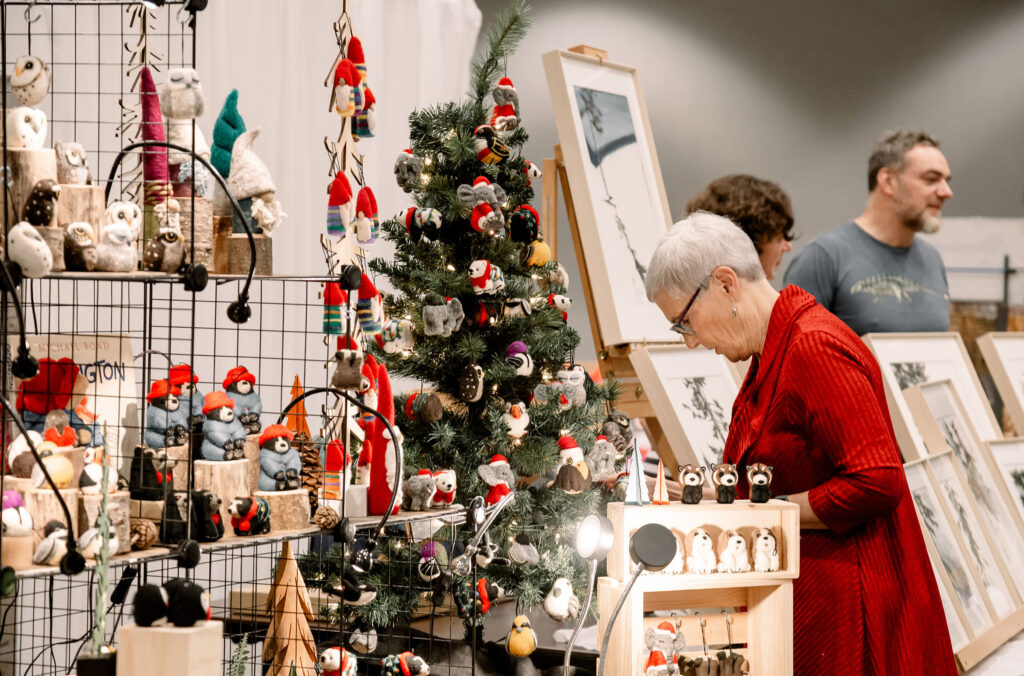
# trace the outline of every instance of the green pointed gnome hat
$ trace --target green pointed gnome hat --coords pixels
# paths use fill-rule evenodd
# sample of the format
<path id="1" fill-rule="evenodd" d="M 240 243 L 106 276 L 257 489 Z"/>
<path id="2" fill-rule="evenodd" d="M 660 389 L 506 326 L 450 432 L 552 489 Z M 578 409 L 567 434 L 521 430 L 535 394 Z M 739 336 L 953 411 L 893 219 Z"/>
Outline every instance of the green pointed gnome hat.
<path id="1" fill-rule="evenodd" d="M 236 89 L 229 94 L 216 120 L 213 132 L 213 144 L 210 161 L 222 177 L 228 178 L 230 171 L 231 154 L 235 140 L 246 129 L 244 121 L 237 108 L 238 90 Z"/>
<path id="2" fill-rule="evenodd" d="M 231 155 L 230 172 L 228 180 L 228 188 L 238 201 L 270 192 L 276 192 L 276 187 L 273 182 L 269 170 L 263 161 L 257 156 L 252 147 L 254 141 L 260 130 L 260 128 L 244 131 L 236 140 Z"/>

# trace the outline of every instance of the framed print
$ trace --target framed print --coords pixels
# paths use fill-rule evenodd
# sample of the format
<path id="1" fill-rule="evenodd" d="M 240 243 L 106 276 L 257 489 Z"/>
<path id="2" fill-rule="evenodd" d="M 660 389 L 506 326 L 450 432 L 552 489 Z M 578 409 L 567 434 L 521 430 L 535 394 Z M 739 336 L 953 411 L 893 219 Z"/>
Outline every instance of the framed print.
<path id="1" fill-rule="evenodd" d="M 592 57 L 564 51 L 552 51 L 542 56 L 579 232 L 580 245 L 586 264 L 601 338 L 606 346 L 635 342 L 681 342 L 680 336 L 669 330 L 669 324 L 656 306 L 647 300 L 644 286 L 647 266 L 658 243 L 672 222 L 646 109 L 636 69 Z"/>
<path id="2" fill-rule="evenodd" d="M 863 337 L 876 356 L 883 376 L 891 416 L 898 443 L 906 460 L 927 456 L 927 448 L 921 435 L 914 423 L 903 396 L 903 391 L 914 385 L 946 379 L 951 380 L 978 435 L 984 440 L 1001 438 L 1002 434 L 959 334 L 954 332 L 938 333 L 910 333 L 868 334 Z"/>
<path id="3" fill-rule="evenodd" d="M 1019 594 L 1024 598 L 1024 520 L 1011 508 L 1009 494 L 998 475 L 998 470 L 987 448 L 980 441 L 967 420 L 965 411 L 949 380 L 909 387 L 904 393 L 914 413 L 916 423 L 935 454 L 942 454 L 949 450 L 958 465 L 978 512 L 979 519 L 990 528 L 993 546 L 1010 571 Z"/>
<path id="4" fill-rule="evenodd" d="M 660 346 L 656 347 L 640 347 L 629 354 L 631 361 L 677 460 L 681 463 L 692 463 L 706 466 L 721 463 L 732 413 L 732 407 L 739 389 L 735 373 L 724 357 L 704 348 L 689 349 L 684 346 Z"/>
<path id="5" fill-rule="evenodd" d="M 1019 433 L 1024 433 L 1024 332 L 998 332 L 985 334 L 978 339 L 978 345 L 988 366 L 1001 398 L 1014 426 Z"/>
<path id="6" fill-rule="evenodd" d="M 1024 519 L 1024 438 L 1015 438 L 990 442 L 987 444 L 999 471 L 1001 483 L 1006 486 L 1017 513 Z"/>
<path id="7" fill-rule="evenodd" d="M 934 561 L 931 561 L 933 573 L 936 580 L 954 654 L 967 646 L 969 642 L 967 633 L 964 628 L 964 623 L 959 610 L 953 603 L 950 592 Z"/>
<path id="8" fill-rule="evenodd" d="M 953 531 L 945 516 L 923 464 L 918 463 L 904 467 L 910 491 L 933 558 L 937 557 L 945 579 L 954 591 L 953 596 L 962 610 L 968 626 L 976 637 L 992 626 L 993 619 L 989 612 L 982 590 L 957 542 Z"/>

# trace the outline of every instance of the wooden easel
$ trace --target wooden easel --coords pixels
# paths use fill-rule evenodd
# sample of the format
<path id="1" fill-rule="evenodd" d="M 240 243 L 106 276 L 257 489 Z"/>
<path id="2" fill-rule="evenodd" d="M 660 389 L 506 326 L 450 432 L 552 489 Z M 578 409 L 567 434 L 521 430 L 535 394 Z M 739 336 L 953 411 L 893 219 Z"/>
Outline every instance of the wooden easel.
<path id="1" fill-rule="evenodd" d="M 543 158 L 542 163 L 542 206 L 541 215 L 542 229 L 551 248 L 553 257 L 557 259 L 557 238 L 558 188 L 560 184 L 566 207 L 567 217 L 572 235 L 580 277 L 580 285 L 587 309 L 600 371 L 604 378 L 617 380 L 621 387 L 621 394 L 615 406 L 631 417 L 641 419 L 653 447 L 663 461 L 670 475 L 674 477 L 678 463 L 629 358 L 635 344 L 606 345 L 598 322 L 595 302 L 583 249 L 573 201 L 560 144 L 555 144 L 553 158 Z M 578 45 L 568 49 L 573 52 L 607 60 L 607 51 L 584 45 Z"/>

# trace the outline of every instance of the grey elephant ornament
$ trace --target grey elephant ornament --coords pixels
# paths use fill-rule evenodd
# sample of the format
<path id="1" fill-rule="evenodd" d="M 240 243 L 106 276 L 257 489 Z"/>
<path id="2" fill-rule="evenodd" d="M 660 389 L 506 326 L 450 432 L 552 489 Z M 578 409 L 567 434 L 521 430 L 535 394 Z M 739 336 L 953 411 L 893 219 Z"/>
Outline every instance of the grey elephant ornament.
<path id="1" fill-rule="evenodd" d="M 504 216 L 501 210 L 501 205 L 506 201 L 507 196 L 503 188 L 496 184 L 492 184 L 487 177 L 479 176 L 474 181 L 472 185 L 466 184 L 460 185 L 457 190 L 457 196 L 460 202 L 471 209 L 471 226 L 478 232 L 493 234 L 504 228 Z"/>

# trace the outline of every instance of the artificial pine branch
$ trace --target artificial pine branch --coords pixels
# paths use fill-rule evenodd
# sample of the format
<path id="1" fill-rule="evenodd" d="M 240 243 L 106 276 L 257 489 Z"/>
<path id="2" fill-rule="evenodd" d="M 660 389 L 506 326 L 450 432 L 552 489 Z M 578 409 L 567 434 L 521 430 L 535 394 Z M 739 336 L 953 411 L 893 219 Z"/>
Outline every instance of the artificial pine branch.
<path id="1" fill-rule="evenodd" d="M 531 23 L 529 8 L 524 0 L 513 0 L 492 26 L 488 34 L 488 48 L 485 57 L 481 60 L 474 61 L 472 68 L 472 88 L 469 94 L 479 104 L 494 85 L 498 77 L 499 69 L 513 53 L 526 34 Z"/>

